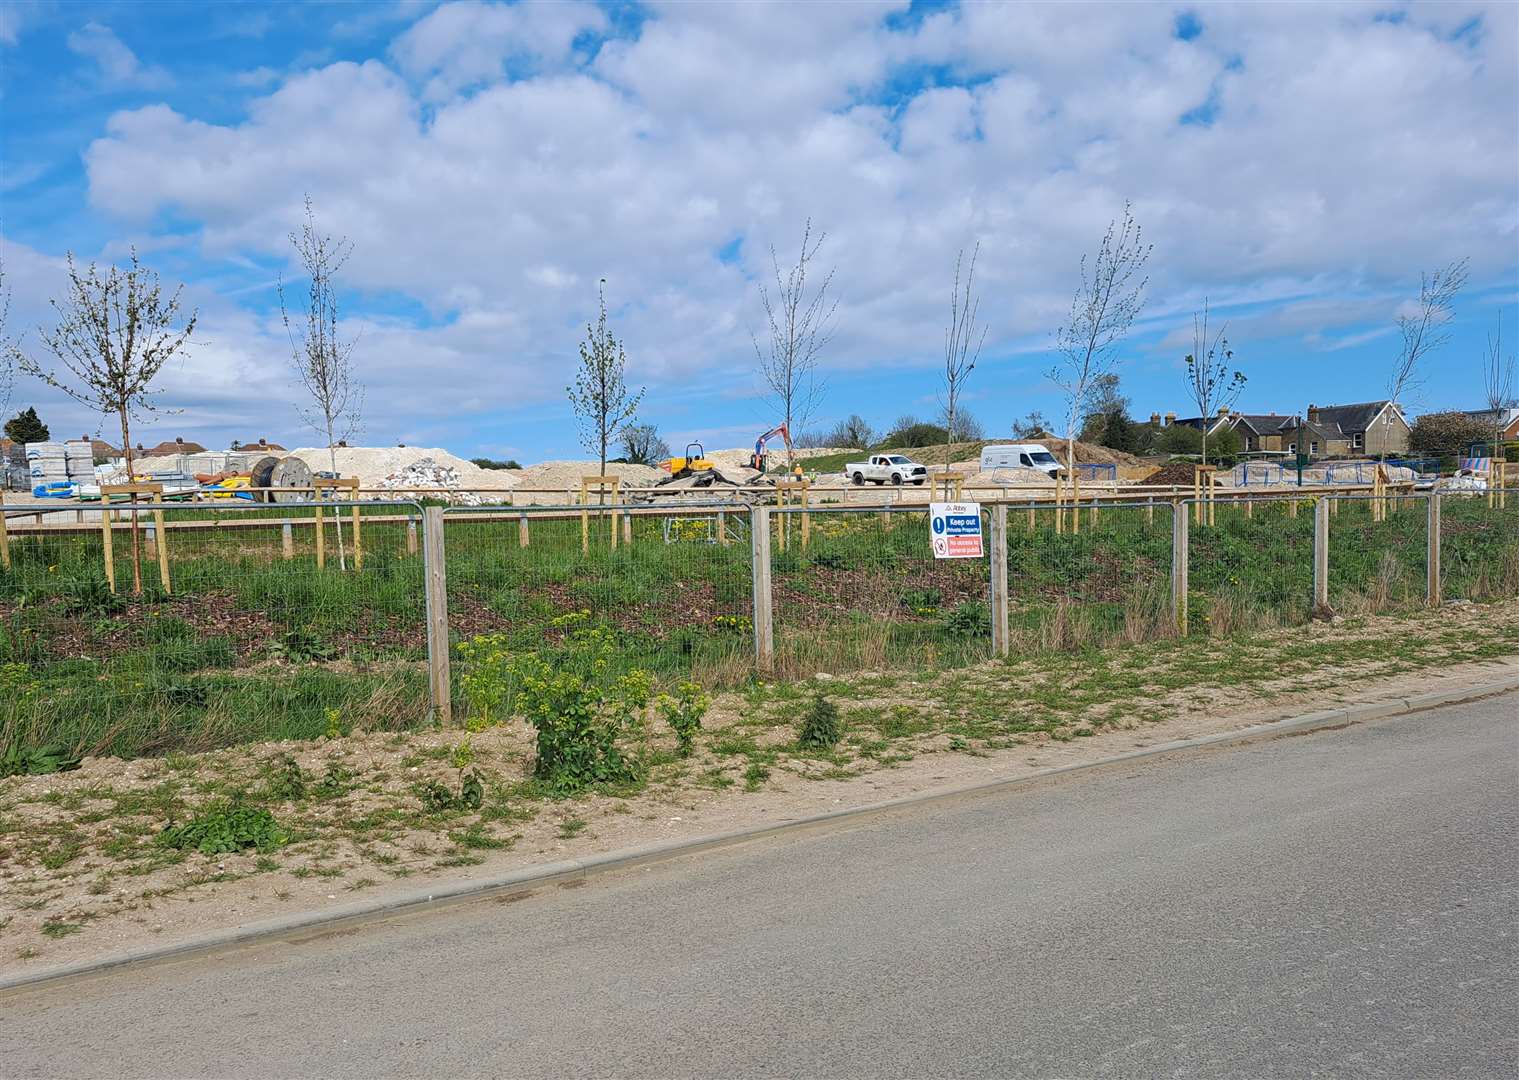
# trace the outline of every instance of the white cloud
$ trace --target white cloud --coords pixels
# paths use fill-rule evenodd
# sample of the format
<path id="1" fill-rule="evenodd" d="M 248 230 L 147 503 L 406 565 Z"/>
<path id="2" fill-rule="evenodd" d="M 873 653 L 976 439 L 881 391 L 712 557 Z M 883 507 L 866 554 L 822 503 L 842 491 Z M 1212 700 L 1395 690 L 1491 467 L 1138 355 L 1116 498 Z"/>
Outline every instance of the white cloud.
<path id="1" fill-rule="evenodd" d="M 1516 8 L 1471 4 L 1413 7 L 1403 24 L 1375 23 L 1367 6 L 1205 6 L 1197 40 L 1176 40 L 1171 8 L 1126 4 L 1073 16 L 1066 6 L 973 4 L 895 28 L 882 17 L 907 5 L 674 5 L 657 7 L 636 37 L 608 41 L 591 62 L 574 54 L 581 32 L 610 30 L 592 6 L 464 3 L 441 6 L 397 37 L 387 62 L 334 63 L 297 76 L 250 102 L 245 122 L 211 125 L 159 105 L 117 114 L 86 155 L 92 205 L 127 222 L 149 222 L 166 207 L 196 223 L 208 259 L 289 257 L 285 239 L 310 191 L 324 226 L 355 241 L 346 279 L 362 296 L 412 296 L 432 315 L 422 328 L 368 318 L 360 352 L 383 388 L 370 392 L 377 427 L 402 429 L 412 409 L 435 415 L 557 400 L 601 276 L 638 380 L 714 394 L 749 380 L 749 329 L 758 325 L 752 276 L 767 270 L 769 244 L 788 256 L 808 215 L 829 234 L 822 253 L 843 304 L 829 365 L 842 368 L 931 361 L 939 342 L 954 252 L 979 238 L 991 354 L 1035 349 L 1067 309 L 1079 259 L 1129 197 L 1156 250 L 1151 270 L 1152 325 L 1167 330 L 1205 294 L 1218 306 L 1268 302 L 1278 311 L 1234 322 L 1240 337 L 1352 327 L 1354 317 L 1388 317 L 1420 268 L 1470 254 L 1478 280 L 1513 272 L 1519 210 Z M 1485 33 L 1450 37 L 1470 15 L 1482 14 Z M 1211 101 L 1205 123 L 1180 125 L 1179 118 Z M 741 239 L 737 263 L 716 253 Z"/>
<path id="2" fill-rule="evenodd" d="M 423 95 L 428 100 L 443 100 L 459 91 L 500 78 L 510 65 L 524 66 L 532 70 L 559 67 L 569 59 L 575 39 L 583 32 L 603 29 L 606 17 L 593 4 L 572 0 L 552 3 L 527 1 L 510 5 L 465 0 L 439 7 L 401 34 L 390 50 L 401 71 L 414 80 L 425 80 Z"/>
<path id="3" fill-rule="evenodd" d="M 72 52 L 94 61 L 103 82 L 111 88 L 153 90 L 162 89 L 172 84 L 172 79 L 164 69 L 154 66 L 145 66 L 109 27 L 92 21 L 67 36 L 67 45 Z"/>

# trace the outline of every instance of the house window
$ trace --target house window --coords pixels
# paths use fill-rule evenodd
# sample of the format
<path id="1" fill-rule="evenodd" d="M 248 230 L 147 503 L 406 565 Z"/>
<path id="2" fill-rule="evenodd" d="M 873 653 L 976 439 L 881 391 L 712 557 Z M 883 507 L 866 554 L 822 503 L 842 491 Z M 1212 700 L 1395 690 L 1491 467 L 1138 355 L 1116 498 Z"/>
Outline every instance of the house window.
<path id="1" fill-rule="evenodd" d="M 1358 449 L 1362 448 L 1364 445 L 1364 432 L 1357 432 L 1353 434 L 1352 441 L 1352 447 Z"/>
<path id="2" fill-rule="evenodd" d="M 1310 454 L 1316 454 L 1319 452 L 1319 443 L 1315 440 L 1310 442 Z"/>

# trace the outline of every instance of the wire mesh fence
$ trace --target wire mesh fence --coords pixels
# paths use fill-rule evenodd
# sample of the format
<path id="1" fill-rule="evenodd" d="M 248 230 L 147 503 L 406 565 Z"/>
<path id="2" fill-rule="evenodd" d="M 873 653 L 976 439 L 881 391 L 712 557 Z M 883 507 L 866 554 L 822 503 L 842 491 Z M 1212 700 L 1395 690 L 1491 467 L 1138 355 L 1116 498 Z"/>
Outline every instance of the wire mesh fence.
<path id="1" fill-rule="evenodd" d="M 1340 495 L 1327 496 L 1331 508 L 1328 549 L 1328 597 L 1330 607 L 1339 614 L 1374 614 L 1418 609 L 1427 603 L 1429 496 L 1402 493 L 1388 496 Z"/>
<path id="2" fill-rule="evenodd" d="M 1482 601 L 1519 597 L 1519 489 L 1493 492 L 1451 493 L 1441 497 L 1441 567 L 1444 598 Z"/>
<path id="3" fill-rule="evenodd" d="M 753 672 L 752 576 L 748 509 L 731 505 L 686 505 L 659 508 L 557 507 L 450 509 L 444 515 L 449 630 L 456 643 L 488 638 L 507 653 L 536 652 L 552 663 L 569 636 L 586 627 L 598 627 L 615 641 L 615 662 L 628 670 L 645 670 L 659 680 L 693 677 L 710 686 L 732 686 Z M 470 656 L 460 657 L 467 674 Z"/>
<path id="4" fill-rule="evenodd" d="M 311 738 L 335 729 L 404 727 L 424 721 L 428 714 L 422 560 L 412 541 L 420 511 L 413 505 L 322 506 L 326 546 L 337 548 L 333 513 L 345 515 L 342 554 L 317 562 L 316 506 L 164 505 L 140 510 L 87 508 L 30 521 L 14 514 L 9 531 L 10 566 L 0 576 L 0 675 L 10 688 L 0 703 L 0 744 L 59 745 L 77 752 L 131 755 L 271 738 Z M 356 539 L 351 522 L 356 509 L 363 523 Z"/>
<path id="5" fill-rule="evenodd" d="M 1171 636 L 1175 626 L 1171 608 L 1172 503 L 1153 499 L 1142 503 L 1091 504 L 1077 511 L 1032 504 L 1008 509 L 1009 644 L 1011 653 L 1082 648 L 1119 640 L 1135 642 Z"/>
<path id="6" fill-rule="evenodd" d="M 1313 580 L 1314 501 L 1304 497 L 1259 496 L 1183 504 L 1190 515 L 1188 597 L 1189 631 L 1217 634 L 1298 624 L 1311 613 Z"/>
<path id="7" fill-rule="evenodd" d="M 771 514 L 771 572 L 776 674 L 803 678 L 814 673 L 962 664 L 985 658 L 991 653 L 990 577 L 987 559 L 935 559 L 932 552 L 928 509 L 914 508 L 779 510 Z"/>

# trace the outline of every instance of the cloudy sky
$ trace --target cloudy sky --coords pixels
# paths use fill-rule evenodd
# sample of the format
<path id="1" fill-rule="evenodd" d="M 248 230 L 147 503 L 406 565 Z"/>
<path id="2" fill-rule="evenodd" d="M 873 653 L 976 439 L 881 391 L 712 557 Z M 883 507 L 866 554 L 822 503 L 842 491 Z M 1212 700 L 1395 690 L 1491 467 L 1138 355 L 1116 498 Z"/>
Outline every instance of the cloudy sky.
<path id="1" fill-rule="evenodd" d="M 364 438 L 531 459 L 580 455 L 564 388 L 603 277 L 615 332 L 627 340 L 631 381 L 649 386 L 645 413 L 674 444 L 743 445 L 776 418 L 758 391 L 751 334 L 763 329 L 757 289 L 774 249 L 792 259 L 810 217 L 839 303 L 819 424 L 856 412 L 881 425 L 904 413 L 934 414 L 955 253 L 977 243 L 987 343 L 967 404 L 993 434 L 1032 409 L 1061 411 L 1044 374 L 1085 253 L 1129 200 L 1153 250 L 1146 309 L 1123 350 L 1120 370 L 1136 414 L 1186 408 L 1181 368 L 1193 312 L 1206 298 L 1223 317 L 1250 387 L 1239 406 L 1261 413 L 1381 397 L 1398 342 L 1393 320 L 1417 293 L 1420 271 L 1469 256 L 1472 280 L 1416 405 L 1478 407 L 1482 341 L 1502 315 L 1509 340 L 1519 345 L 1519 7 L 1513 4 L 733 4 L 453 3 L 147 4 L 7 0 L 0 8 L 0 109 L 4 109 L 0 223 L 12 334 L 34 353 L 69 250 L 82 260 L 119 261 L 132 246 L 202 313 L 191 354 L 165 378 L 165 402 L 184 410 L 144 432 L 144 441 L 180 434 L 213 445 L 260 436 L 303 444 L 274 284 L 293 275 L 289 237 L 309 193 L 322 226 L 354 243 L 343 281 L 346 329 L 368 389 Z M 59 435 L 100 427 L 51 390 L 19 380 L 10 407 L 34 403 Z"/>

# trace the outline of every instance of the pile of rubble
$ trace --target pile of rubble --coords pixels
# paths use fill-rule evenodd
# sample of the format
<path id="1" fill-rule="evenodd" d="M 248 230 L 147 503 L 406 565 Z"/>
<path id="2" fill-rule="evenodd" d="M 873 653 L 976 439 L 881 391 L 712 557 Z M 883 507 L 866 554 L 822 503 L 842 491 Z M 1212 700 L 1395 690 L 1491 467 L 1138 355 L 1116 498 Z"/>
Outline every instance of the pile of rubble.
<path id="1" fill-rule="evenodd" d="M 404 493 L 416 489 L 441 488 L 458 493 L 449 495 L 449 501 L 457 505 L 478 506 L 485 504 L 489 498 L 468 490 L 461 490 L 469 486 L 461 476 L 459 470 L 429 457 L 415 461 L 381 479 L 373 486 L 377 489 L 395 491 Z M 498 496 L 494 501 L 501 501 L 502 496 Z"/>

